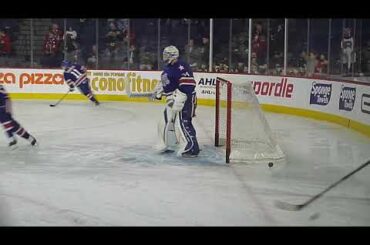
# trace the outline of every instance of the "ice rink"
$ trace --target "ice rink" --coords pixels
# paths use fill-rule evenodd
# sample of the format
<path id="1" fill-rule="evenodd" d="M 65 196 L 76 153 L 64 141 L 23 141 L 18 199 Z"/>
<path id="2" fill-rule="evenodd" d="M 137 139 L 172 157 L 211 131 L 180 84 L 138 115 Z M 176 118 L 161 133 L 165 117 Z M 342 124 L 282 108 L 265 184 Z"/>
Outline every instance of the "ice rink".
<path id="1" fill-rule="evenodd" d="M 370 166 L 366 167 L 303 210 L 294 212 L 277 209 L 273 204 L 275 200 L 301 203 L 318 193 L 366 161 L 370 159 L 370 139 L 354 131 L 335 124 L 287 115 L 266 113 L 266 117 L 281 147 L 287 156 L 287 162 L 270 168 L 265 164 L 225 164 L 223 150 L 213 148 L 213 108 L 199 106 L 194 121 L 202 151 L 197 159 L 176 158 L 175 154 L 159 155 L 153 148 L 157 141 L 157 122 L 162 115 L 163 104 L 119 102 L 103 102 L 99 108 L 86 102 L 76 101 L 63 102 L 54 109 L 48 105 L 56 101 L 13 101 L 13 108 L 16 120 L 38 139 L 40 145 L 36 148 L 30 147 L 26 141 L 19 139 L 18 148 L 12 151 L 8 149 L 5 135 L 0 136 L 0 225 L 51 226 L 58 225 L 81 226 L 293 226 L 370 226 Z"/>

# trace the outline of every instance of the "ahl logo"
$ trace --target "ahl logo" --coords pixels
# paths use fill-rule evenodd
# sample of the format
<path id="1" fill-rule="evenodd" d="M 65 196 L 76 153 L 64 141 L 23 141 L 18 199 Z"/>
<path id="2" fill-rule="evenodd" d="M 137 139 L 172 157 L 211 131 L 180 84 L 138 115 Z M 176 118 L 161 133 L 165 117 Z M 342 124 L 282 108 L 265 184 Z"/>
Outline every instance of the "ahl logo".
<path id="1" fill-rule="evenodd" d="M 332 85 L 330 84 L 324 84 L 313 82 L 310 96 L 310 104 L 325 105 L 326 105 L 329 103 L 331 95 L 332 87 Z"/>
<path id="2" fill-rule="evenodd" d="M 352 111 L 352 110 L 354 106 L 356 94 L 356 88 L 346 87 L 342 86 L 342 88 L 339 100 L 339 110 L 341 110 Z"/>
<path id="3" fill-rule="evenodd" d="M 201 78 L 198 83 L 198 85 L 209 86 L 216 86 L 216 79 L 214 78 Z"/>
<path id="4" fill-rule="evenodd" d="M 362 95 L 361 104 L 361 111 L 364 113 L 370 114 L 370 94 L 364 94 Z"/>

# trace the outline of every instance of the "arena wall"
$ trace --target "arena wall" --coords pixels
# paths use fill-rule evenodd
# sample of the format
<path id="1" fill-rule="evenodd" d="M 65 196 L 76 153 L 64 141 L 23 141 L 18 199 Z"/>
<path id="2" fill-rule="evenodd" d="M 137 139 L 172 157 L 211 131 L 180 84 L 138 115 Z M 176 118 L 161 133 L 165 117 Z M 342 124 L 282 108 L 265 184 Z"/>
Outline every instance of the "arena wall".
<path id="1" fill-rule="evenodd" d="M 276 76 L 212 73 L 193 73 L 197 84 L 198 104 L 214 106 L 215 82 L 218 76 L 234 82 L 251 82 L 263 110 L 279 113 L 284 113 L 333 122 L 358 131 L 370 137 L 370 84 L 360 82 L 336 80 L 330 80 Z M 58 69 L 25 69 L 0 69 L 0 84 L 4 84 L 12 99 L 38 99 L 47 100 L 58 99 L 69 90 L 63 79 L 62 70 Z M 88 75 L 93 91 L 101 101 L 126 101 L 149 102 L 148 98 L 131 98 L 127 96 L 126 87 L 129 83 L 132 92 L 143 93 L 151 91 L 160 80 L 160 71 L 133 71 L 111 70 L 89 70 Z M 75 90 L 65 99 L 74 100 L 87 100 Z"/>

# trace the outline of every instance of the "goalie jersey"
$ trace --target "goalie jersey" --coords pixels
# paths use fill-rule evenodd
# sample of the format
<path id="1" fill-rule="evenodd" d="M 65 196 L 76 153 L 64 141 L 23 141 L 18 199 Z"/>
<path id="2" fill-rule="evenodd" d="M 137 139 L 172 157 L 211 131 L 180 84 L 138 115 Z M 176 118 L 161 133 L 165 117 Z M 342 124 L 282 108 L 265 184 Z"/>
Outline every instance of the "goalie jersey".
<path id="1" fill-rule="evenodd" d="M 87 80 L 86 68 L 85 67 L 78 64 L 74 64 L 65 71 L 64 72 L 64 79 L 69 86 L 72 87 L 76 86 L 76 87 L 80 86 L 80 84 Z"/>
<path id="2" fill-rule="evenodd" d="M 188 64 L 183 61 L 179 60 L 174 63 L 175 64 L 170 64 L 166 65 L 162 73 L 161 78 L 163 90 L 165 96 L 171 95 L 176 89 L 178 89 L 185 94 L 190 95 L 195 93 L 195 89 L 196 83 L 194 79 L 192 71 Z"/>

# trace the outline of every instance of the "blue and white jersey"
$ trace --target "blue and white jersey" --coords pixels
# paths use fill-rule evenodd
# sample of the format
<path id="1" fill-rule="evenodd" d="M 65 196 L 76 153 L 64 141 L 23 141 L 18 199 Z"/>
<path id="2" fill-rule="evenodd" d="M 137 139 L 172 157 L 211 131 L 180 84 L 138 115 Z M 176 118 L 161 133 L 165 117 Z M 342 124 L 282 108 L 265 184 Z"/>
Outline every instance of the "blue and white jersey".
<path id="1" fill-rule="evenodd" d="M 78 64 L 74 64 L 66 70 L 64 72 L 64 79 L 66 83 L 70 86 L 79 86 L 82 82 L 87 81 L 86 67 L 85 69 L 85 67 Z"/>
<path id="2" fill-rule="evenodd" d="M 189 65 L 185 62 L 181 60 L 177 60 L 174 64 L 170 64 L 166 65 L 161 75 L 161 80 L 163 88 L 164 94 L 166 97 L 174 92 L 177 89 L 184 93 L 188 95 L 195 93 L 195 89 L 196 83 L 193 76 L 193 73 Z"/>
<path id="3" fill-rule="evenodd" d="M 9 97 L 5 89 L 1 84 L 0 87 L 0 109 L 5 109 L 6 105 L 6 101 L 10 98 Z"/>

